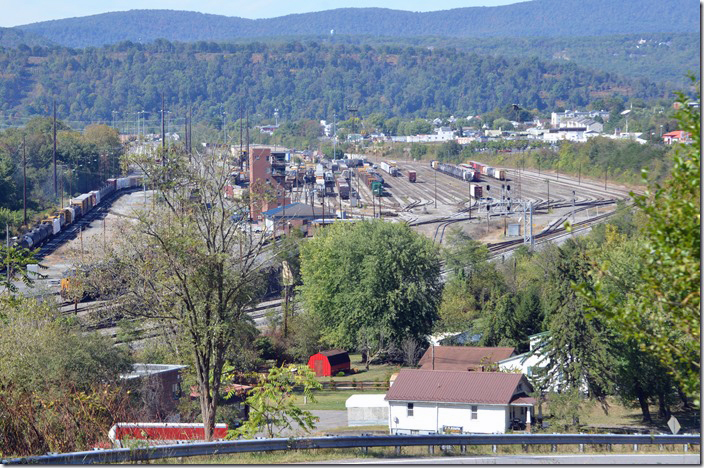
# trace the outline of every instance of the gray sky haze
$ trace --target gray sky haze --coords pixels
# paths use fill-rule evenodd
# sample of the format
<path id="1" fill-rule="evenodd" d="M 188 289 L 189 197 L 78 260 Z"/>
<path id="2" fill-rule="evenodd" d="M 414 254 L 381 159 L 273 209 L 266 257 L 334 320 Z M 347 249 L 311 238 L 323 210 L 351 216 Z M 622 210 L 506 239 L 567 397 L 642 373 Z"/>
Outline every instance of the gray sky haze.
<path id="1" fill-rule="evenodd" d="M 411 11 L 432 11 L 475 6 L 495 6 L 517 3 L 522 0 L 446 0 L 440 3 L 417 0 L 257 0 L 108 0 L 69 0 L 65 1 L 47 0 L 0 0 L 0 27 L 9 27 L 43 21 L 92 15 L 109 12 L 137 9 L 159 9 L 182 10 L 254 19 L 276 17 L 290 14 L 303 13 L 351 7 L 377 7 Z"/>

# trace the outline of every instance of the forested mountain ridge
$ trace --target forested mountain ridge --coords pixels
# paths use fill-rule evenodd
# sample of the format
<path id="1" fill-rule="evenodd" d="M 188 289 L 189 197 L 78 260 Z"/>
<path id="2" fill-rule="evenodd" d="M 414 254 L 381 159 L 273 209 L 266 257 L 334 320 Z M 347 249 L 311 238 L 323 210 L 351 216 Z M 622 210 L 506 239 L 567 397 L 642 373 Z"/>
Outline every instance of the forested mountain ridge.
<path id="1" fill-rule="evenodd" d="M 51 42 L 45 38 L 30 32 L 15 28 L 6 28 L 0 27 L 0 46 L 5 47 L 17 47 L 23 44 L 30 47 L 35 45 L 46 46 L 51 44 Z"/>
<path id="2" fill-rule="evenodd" d="M 404 37 L 421 36 L 470 37 L 524 37 L 528 36 L 563 37 L 658 32 L 700 32 L 698 4 L 693 0 L 670 0 L 665 4 L 659 0 L 632 0 L 628 1 L 596 0 L 534 0 L 510 5 L 490 7 L 471 7 L 429 12 L 414 12 L 376 8 L 346 8 L 254 20 L 242 18 L 173 10 L 133 10 L 34 23 L 16 27 L 44 37 L 55 43 L 72 47 L 100 46 L 127 40 L 135 42 L 149 42 L 159 38 L 189 42 L 204 40 L 224 41 L 239 38 L 269 37 L 281 35 L 314 35 L 329 34 L 332 29 L 336 34 Z"/>
<path id="3" fill-rule="evenodd" d="M 517 102 L 526 109 L 549 110 L 558 106 L 583 108 L 595 99 L 618 95 L 651 99 L 667 96 L 669 91 L 663 86 L 643 79 L 633 80 L 609 73 L 586 70 L 571 63 L 559 64 L 543 62 L 535 58 L 525 59 L 481 56 L 452 49 L 435 49 L 389 46 L 377 47 L 294 42 L 278 45 L 255 43 L 243 45 L 209 43 L 181 44 L 160 40 L 148 45 L 124 43 L 109 47 L 80 50 L 54 47 L 26 49 L 0 49 L 0 110 L 4 114 L 25 115 L 46 114 L 55 96 L 61 118 L 110 121 L 113 109 L 121 112 L 154 111 L 161 109 L 161 93 L 165 93 L 167 108 L 181 114 L 189 103 L 193 105 L 194 119 L 220 116 L 223 109 L 234 116 L 244 103 L 252 112 L 270 117 L 276 107 L 286 119 L 309 118 L 330 118 L 334 112 L 340 113 L 350 105 L 357 105 L 361 116 L 375 111 L 388 116 L 425 116 L 434 112 L 464 114 L 476 114 Z"/>

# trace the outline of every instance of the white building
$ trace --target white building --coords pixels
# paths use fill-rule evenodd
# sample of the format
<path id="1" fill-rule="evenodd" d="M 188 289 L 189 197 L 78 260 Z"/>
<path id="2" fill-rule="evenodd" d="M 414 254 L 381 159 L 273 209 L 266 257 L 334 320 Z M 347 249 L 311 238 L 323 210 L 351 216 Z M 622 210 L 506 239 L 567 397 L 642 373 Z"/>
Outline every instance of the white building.
<path id="1" fill-rule="evenodd" d="M 562 122 L 567 120 L 572 119 L 583 117 L 587 117 L 592 118 L 601 117 L 603 121 L 608 121 L 609 117 L 609 112 L 603 110 L 597 111 L 587 111 L 567 110 L 563 112 L 551 112 L 551 125 L 554 127 L 558 127 Z"/>
<path id="2" fill-rule="evenodd" d="M 402 369 L 385 396 L 389 404 L 389 429 L 391 434 L 477 433 L 503 433 L 510 428 L 514 419 L 530 424 L 533 420 L 533 411 L 534 399 L 527 395 L 534 390 L 524 375 L 515 373 L 454 371 Z"/>
<path id="3" fill-rule="evenodd" d="M 545 366 L 544 357 L 540 351 L 543 341 L 547 334 L 546 332 L 529 336 L 530 344 L 530 350 L 525 353 L 509 357 L 498 361 L 500 371 L 519 371 L 528 377 L 532 377 L 535 369 Z"/>
<path id="4" fill-rule="evenodd" d="M 351 396 L 346 400 L 345 405 L 347 413 L 348 426 L 359 426 L 386 425 L 388 421 L 389 404 L 385 399 L 385 394 L 356 394 Z"/>

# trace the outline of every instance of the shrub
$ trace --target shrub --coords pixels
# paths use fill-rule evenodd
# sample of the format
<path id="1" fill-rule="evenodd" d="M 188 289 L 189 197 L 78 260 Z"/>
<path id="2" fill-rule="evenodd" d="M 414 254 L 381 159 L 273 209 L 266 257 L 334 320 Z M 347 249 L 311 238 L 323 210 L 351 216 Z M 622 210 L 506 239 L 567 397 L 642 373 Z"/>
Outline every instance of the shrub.
<path id="1" fill-rule="evenodd" d="M 339 371 L 336 376 L 339 377 L 344 377 L 345 375 L 346 374 L 342 371 Z"/>

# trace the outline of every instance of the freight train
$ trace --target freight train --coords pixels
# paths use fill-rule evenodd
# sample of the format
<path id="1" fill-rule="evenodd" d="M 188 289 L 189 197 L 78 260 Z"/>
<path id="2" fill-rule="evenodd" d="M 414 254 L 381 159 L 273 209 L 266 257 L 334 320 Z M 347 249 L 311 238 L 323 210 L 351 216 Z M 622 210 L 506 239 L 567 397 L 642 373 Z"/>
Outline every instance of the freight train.
<path id="1" fill-rule="evenodd" d="M 439 162 L 434 160 L 435 161 L 431 161 L 431 167 L 436 170 L 443 173 L 467 182 L 475 181 L 479 181 L 479 172 L 476 170 L 469 167 L 456 166 L 456 165 Z"/>
<path id="2" fill-rule="evenodd" d="M 399 176 L 400 172 L 395 161 L 391 161 L 387 162 L 383 160 L 380 164 L 381 169 L 388 173 L 390 175 L 394 177 Z"/>
<path id="3" fill-rule="evenodd" d="M 124 178 L 108 179 L 102 188 L 78 196 L 69 200 L 68 206 L 54 212 L 33 228 L 17 237 L 14 245 L 25 248 L 36 248 L 69 226 L 88 214 L 91 210 L 112 193 L 142 185 L 142 176 L 129 176 Z"/>
<path id="4" fill-rule="evenodd" d="M 468 165 L 470 167 L 484 175 L 494 178 L 498 180 L 505 180 L 505 169 L 497 169 L 474 161 L 470 161 Z"/>

